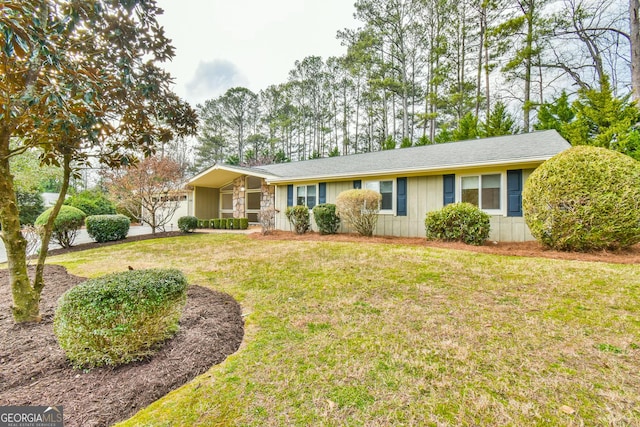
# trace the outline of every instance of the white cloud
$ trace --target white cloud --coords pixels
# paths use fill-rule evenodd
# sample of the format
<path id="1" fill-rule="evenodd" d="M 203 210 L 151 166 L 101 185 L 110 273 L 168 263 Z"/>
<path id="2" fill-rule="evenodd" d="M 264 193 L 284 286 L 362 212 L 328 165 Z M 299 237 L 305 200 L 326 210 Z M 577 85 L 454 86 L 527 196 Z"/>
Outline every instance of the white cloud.
<path id="1" fill-rule="evenodd" d="M 246 77 L 233 62 L 221 59 L 216 59 L 209 62 L 200 62 L 198 65 L 192 78 L 186 85 L 186 90 L 188 98 L 194 102 L 199 102 L 220 96 L 230 88 L 238 86 L 246 86 L 248 82 Z"/>

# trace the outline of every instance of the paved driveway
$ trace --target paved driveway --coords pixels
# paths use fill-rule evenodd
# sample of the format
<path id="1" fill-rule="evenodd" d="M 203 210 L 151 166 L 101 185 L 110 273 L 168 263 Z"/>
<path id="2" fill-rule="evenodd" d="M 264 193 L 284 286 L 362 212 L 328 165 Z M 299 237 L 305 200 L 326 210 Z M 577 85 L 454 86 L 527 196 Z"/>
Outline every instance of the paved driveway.
<path id="1" fill-rule="evenodd" d="M 151 234 L 151 228 L 147 226 L 131 226 L 129 231 L 128 236 L 142 235 L 147 234 Z M 74 243 L 74 245 L 93 242 L 93 241 L 88 235 L 84 228 L 79 230 L 78 234 Z M 7 261 L 5 248 L 3 243 L 0 238 L 0 263 L 3 263 Z M 50 249 L 55 249 L 60 248 L 60 246 L 52 242 L 49 246 Z"/>

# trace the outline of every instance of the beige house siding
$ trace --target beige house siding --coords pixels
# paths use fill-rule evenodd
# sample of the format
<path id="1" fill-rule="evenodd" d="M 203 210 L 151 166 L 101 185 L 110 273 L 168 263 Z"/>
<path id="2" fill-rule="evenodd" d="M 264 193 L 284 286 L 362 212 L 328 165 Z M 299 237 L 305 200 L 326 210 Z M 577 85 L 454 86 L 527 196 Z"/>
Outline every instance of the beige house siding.
<path id="1" fill-rule="evenodd" d="M 195 206 L 194 214 L 197 218 L 206 219 L 218 218 L 219 196 L 219 190 L 214 188 L 199 187 L 195 187 L 193 191 L 194 197 L 194 208 Z"/>
<path id="2" fill-rule="evenodd" d="M 424 220 L 427 212 L 443 208 L 443 175 L 432 175 L 430 176 L 415 176 L 407 178 L 407 216 L 398 216 L 393 213 L 381 213 L 374 234 L 404 237 L 425 237 Z M 509 217 L 503 215 L 491 215 L 491 230 L 490 239 L 498 241 L 524 241 L 533 239 L 522 217 Z M 287 206 L 287 185 L 278 185 L 276 189 L 276 207 L 279 211 L 276 220 L 276 228 L 283 230 L 291 231 L 292 227 L 287 220 L 285 214 Z M 337 196 L 342 192 L 353 188 L 353 180 L 348 181 L 326 182 L 326 203 L 335 203 Z M 460 176 L 477 174 L 496 173 L 506 174 L 506 169 L 493 169 L 466 170 L 464 174 L 456 174 L 456 189 L 459 194 Z M 370 180 L 394 180 L 394 212 L 396 208 L 396 200 L 397 196 L 396 179 L 403 176 L 385 176 L 372 178 Z M 320 182 L 302 182 L 294 184 L 294 200 L 295 198 L 295 188 L 299 185 L 318 185 Z M 522 172 L 524 182 L 534 169 L 527 169 Z M 506 183 L 502 189 L 503 194 L 502 201 L 506 204 Z M 338 232 L 353 232 L 343 224 Z M 312 215 L 312 227 L 314 231 L 318 229 Z M 365 187 L 367 179 L 363 179 L 361 184 Z M 503 209 L 506 214 L 506 205 Z"/>

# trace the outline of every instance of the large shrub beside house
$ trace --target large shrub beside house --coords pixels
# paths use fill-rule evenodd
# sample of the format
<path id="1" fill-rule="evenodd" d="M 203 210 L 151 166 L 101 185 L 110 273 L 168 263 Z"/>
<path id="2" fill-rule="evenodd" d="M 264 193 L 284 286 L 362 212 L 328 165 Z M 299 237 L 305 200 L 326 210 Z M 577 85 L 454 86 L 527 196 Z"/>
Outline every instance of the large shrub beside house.
<path id="1" fill-rule="evenodd" d="M 534 237 L 548 247 L 560 250 L 583 251 L 625 248 L 640 242 L 640 162 L 622 154 L 607 149 L 588 146 L 577 146 L 557 155 L 540 166 L 528 179 L 523 190 L 523 207 L 525 219 Z"/>
<path id="2" fill-rule="evenodd" d="M 285 215 L 297 234 L 303 234 L 310 230 L 311 226 L 309 210 L 306 206 L 299 205 L 293 206 L 286 208 Z"/>
<path id="3" fill-rule="evenodd" d="M 425 228 L 427 240 L 459 241 L 469 244 L 478 246 L 483 245 L 490 233 L 490 216 L 471 203 L 455 203 L 450 204 L 439 210 L 427 213 L 425 220 Z"/>
<path id="4" fill-rule="evenodd" d="M 335 234 L 340 226 L 340 219 L 336 212 L 336 204 L 323 203 L 315 206 L 313 209 L 314 218 L 320 234 Z"/>
<path id="5" fill-rule="evenodd" d="M 382 199 L 381 194 L 375 191 L 367 189 L 355 189 L 345 191 L 339 194 L 336 199 L 336 214 L 359 233 L 364 236 L 372 236 L 378 221 L 378 214 L 380 210 Z"/>

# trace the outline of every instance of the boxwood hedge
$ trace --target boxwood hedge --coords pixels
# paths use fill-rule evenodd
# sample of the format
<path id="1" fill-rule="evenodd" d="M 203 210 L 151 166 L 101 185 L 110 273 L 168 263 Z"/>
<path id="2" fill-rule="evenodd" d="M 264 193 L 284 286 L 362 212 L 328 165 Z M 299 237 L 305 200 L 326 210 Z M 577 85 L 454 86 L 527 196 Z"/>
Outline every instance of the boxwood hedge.
<path id="1" fill-rule="evenodd" d="M 427 213 L 425 221 L 426 236 L 428 240 L 461 241 L 465 243 L 480 246 L 486 241 L 490 233 L 490 216 L 471 203 L 454 203 L 446 206 L 440 210 Z"/>
<path id="2" fill-rule="evenodd" d="M 179 270 L 152 269 L 150 270 L 135 270 L 112 274 L 87 281 L 67 291 L 60 297 L 54 317 L 54 332 L 69 361 L 76 367 L 89 368 L 106 365 L 119 365 L 142 359 L 151 355 L 160 343 L 173 335 L 178 329 L 178 323 L 186 301 L 187 279 Z"/>
<path id="3" fill-rule="evenodd" d="M 130 227 L 130 219 L 123 215 L 118 214 L 114 215 L 96 215 L 88 216 L 85 221 L 86 230 L 90 237 L 97 242 L 117 241 L 126 238 Z"/>

